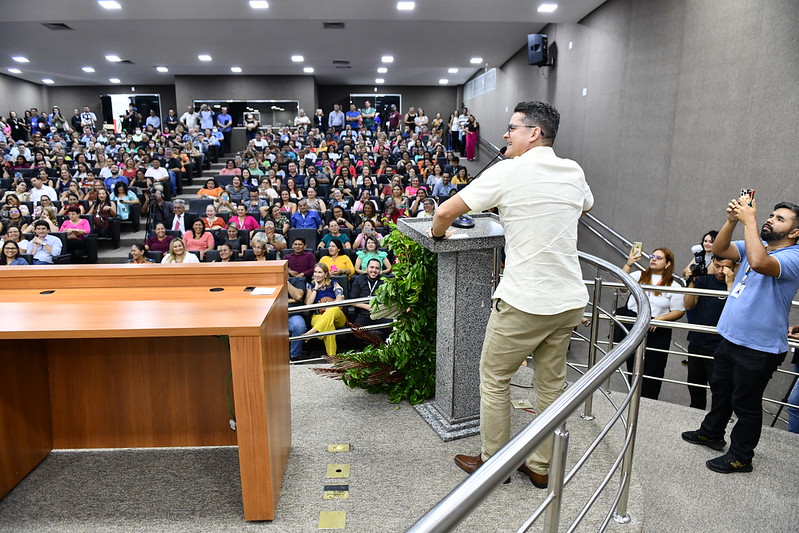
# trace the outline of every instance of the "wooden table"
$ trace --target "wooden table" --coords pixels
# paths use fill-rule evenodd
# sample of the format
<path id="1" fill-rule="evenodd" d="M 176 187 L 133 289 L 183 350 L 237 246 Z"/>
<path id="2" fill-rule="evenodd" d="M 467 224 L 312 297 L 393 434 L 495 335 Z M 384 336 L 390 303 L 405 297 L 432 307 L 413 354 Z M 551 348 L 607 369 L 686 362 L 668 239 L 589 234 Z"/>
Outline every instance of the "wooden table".
<path id="1" fill-rule="evenodd" d="M 264 263 L 148 265 L 85 265 L 2 267 L 0 307 L 0 497 L 4 496 L 53 449 L 238 445 L 245 520 L 273 520 L 291 442 L 286 278 L 288 265 L 284 260 Z M 253 295 L 243 289 L 254 286 L 275 288 L 274 295 Z M 229 400 L 235 406 L 236 432 L 229 427 Z M 228 398 L 228 382 L 232 373 L 232 398 Z"/>

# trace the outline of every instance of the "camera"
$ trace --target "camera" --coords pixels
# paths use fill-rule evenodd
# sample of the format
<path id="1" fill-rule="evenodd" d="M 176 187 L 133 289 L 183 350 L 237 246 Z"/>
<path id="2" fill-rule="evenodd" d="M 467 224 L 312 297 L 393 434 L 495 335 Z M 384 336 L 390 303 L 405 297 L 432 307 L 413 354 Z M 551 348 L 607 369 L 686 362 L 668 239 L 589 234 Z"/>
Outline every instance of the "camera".
<path id="1" fill-rule="evenodd" d="M 705 252 L 702 245 L 695 245 L 690 249 L 694 255 L 694 264 L 691 265 L 690 269 L 692 278 L 696 278 L 708 274 L 708 269 L 705 263 Z"/>

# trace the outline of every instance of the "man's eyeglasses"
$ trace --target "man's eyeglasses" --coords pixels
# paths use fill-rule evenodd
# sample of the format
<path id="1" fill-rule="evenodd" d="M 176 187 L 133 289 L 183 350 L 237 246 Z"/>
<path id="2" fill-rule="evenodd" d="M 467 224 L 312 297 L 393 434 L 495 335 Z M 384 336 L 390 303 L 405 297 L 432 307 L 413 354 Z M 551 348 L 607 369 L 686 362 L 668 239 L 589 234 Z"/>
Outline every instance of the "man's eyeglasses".
<path id="1" fill-rule="evenodd" d="M 507 128 L 507 132 L 510 133 L 514 131 L 515 129 L 520 128 L 534 128 L 539 126 L 522 125 L 510 124 L 508 124 Z"/>

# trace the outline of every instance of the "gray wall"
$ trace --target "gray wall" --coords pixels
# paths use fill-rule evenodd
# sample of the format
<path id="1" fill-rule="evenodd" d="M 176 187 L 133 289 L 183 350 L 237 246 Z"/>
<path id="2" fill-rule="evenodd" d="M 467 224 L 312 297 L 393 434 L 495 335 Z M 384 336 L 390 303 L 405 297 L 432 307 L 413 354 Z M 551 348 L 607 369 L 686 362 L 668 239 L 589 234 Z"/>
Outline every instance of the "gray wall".
<path id="1" fill-rule="evenodd" d="M 501 147 L 501 138 L 514 104 L 519 100 L 540 99 L 552 101 L 563 115 L 555 149 L 560 155 L 577 160 L 584 168 L 597 200 L 593 213 L 631 239 L 644 241 L 646 249 L 664 245 L 675 252 L 680 268 L 690 260 L 689 249 L 706 230 L 722 226 L 726 202 L 743 186 L 756 188 L 761 222 L 776 201 L 786 199 L 799 203 L 799 192 L 794 185 L 799 175 L 799 152 L 795 149 L 799 120 L 799 48 L 795 39 L 799 21 L 799 1 L 716 0 L 610 0 L 576 25 L 551 25 L 544 30 L 558 50 L 555 70 L 528 66 L 524 47 L 498 70 L 496 91 L 465 102 L 481 123 L 482 135 Z"/>
<path id="2" fill-rule="evenodd" d="M 15 110 L 19 116 L 23 116 L 25 110 L 35 106 L 40 110 L 45 109 L 49 110 L 47 99 L 47 87 L 35 84 L 6 75 L 0 74 L 0 115 L 7 117 L 11 109 Z"/>
<path id="3" fill-rule="evenodd" d="M 182 114 L 186 106 L 196 99 L 263 100 L 298 100 L 301 108 L 305 108 L 309 115 L 313 113 L 307 111 L 315 108 L 317 100 L 316 83 L 314 77 L 310 76 L 175 76 L 175 92 L 177 103 L 178 115 Z"/>
<path id="4" fill-rule="evenodd" d="M 428 116 L 434 117 L 436 112 L 440 112 L 445 121 L 458 104 L 458 88 L 446 86 L 392 86 L 380 85 L 379 92 L 385 94 L 402 94 L 402 113 L 406 112 L 410 106 L 422 107 Z M 319 89 L 319 100 L 320 106 L 327 114 L 332 110 L 334 104 L 339 104 L 347 108 L 350 94 L 374 94 L 374 86 L 345 86 L 321 85 Z"/>

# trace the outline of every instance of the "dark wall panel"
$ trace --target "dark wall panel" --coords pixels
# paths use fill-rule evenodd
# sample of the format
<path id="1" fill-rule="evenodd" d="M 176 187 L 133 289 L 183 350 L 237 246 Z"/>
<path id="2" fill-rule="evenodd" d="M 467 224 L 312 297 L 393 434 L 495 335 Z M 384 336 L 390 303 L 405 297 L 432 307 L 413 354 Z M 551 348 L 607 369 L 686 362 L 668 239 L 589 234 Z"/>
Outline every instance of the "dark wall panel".
<path id="1" fill-rule="evenodd" d="M 436 112 L 440 112 L 445 121 L 458 104 L 458 89 L 454 87 L 406 86 L 383 86 L 378 87 L 380 93 L 402 95 L 402 113 L 406 113 L 410 106 L 422 107 L 427 115 L 432 119 Z M 319 105 L 327 114 L 332 110 L 334 104 L 341 104 L 345 111 L 348 106 L 349 94 L 374 94 L 374 86 L 358 86 L 320 85 L 319 90 Z"/>

